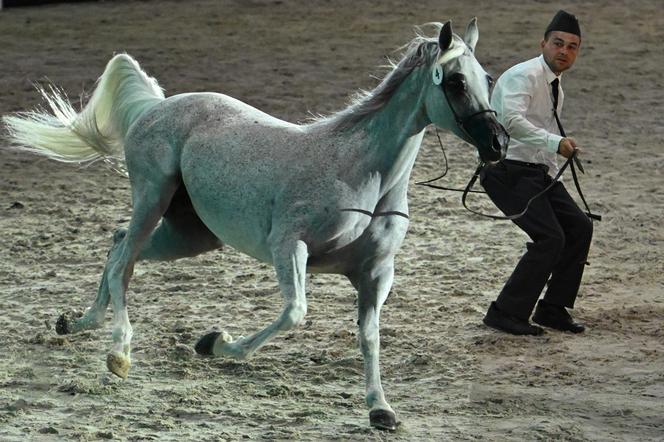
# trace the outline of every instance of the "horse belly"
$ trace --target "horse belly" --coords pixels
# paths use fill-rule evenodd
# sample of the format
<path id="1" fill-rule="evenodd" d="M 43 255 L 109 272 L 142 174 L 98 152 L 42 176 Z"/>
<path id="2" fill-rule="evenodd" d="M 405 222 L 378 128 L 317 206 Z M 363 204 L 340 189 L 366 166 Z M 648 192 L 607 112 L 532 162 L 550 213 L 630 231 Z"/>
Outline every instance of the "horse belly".
<path id="1" fill-rule="evenodd" d="M 235 161 L 231 168 L 225 155 L 220 150 L 198 146 L 194 149 L 184 149 L 181 162 L 182 178 L 195 210 L 203 222 L 220 240 L 238 250 L 264 262 L 272 263 L 272 256 L 267 241 L 271 226 L 271 198 L 257 182 L 252 181 L 253 169 Z"/>

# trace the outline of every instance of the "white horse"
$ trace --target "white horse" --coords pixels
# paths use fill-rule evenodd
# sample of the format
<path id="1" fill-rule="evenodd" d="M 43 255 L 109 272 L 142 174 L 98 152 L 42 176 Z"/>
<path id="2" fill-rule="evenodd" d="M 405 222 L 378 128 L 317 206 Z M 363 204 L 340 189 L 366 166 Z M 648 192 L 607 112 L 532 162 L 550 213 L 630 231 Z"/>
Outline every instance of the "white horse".
<path id="1" fill-rule="evenodd" d="M 479 32 L 474 18 L 469 24 L 463 39 L 452 33 L 451 24 L 438 25 L 439 37 L 431 39 L 419 34 L 380 85 L 337 114 L 300 125 L 279 120 L 229 96 L 213 93 L 187 93 L 166 98 L 154 79 L 148 77 L 128 54 L 111 58 L 87 106 L 78 114 L 57 91 L 43 92 L 53 112 L 31 112 L 3 117 L 13 143 L 57 160 L 79 162 L 101 159 L 125 162 L 131 185 L 133 210 L 128 229 L 116 231 L 94 304 L 80 318 L 61 316 L 56 327 L 59 334 L 101 327 L 109 301 L 113 307 L 112 349 L 107 358 L 108 369 L 124 379 L 129 371 L 132 330 L 126 308 L 126 291 L 137 260 L 170 260 L 197 255 L 227 245 L 274 266 L 284 301 L 284 310 L 276 320 L 255 334 L 234 340 L 226 333 L 211 333 L 199 339 L 195 350 L 200 354 L 245 359 L 278 333 L 298 325 L 306 315 L 305 276 L 308 271 L 344 274 L 358 291 L 359 345 L 365 361 L 366 394 L 371 426 L 391 430 L 397 427 L 396 415 L 384 397 L 379 368 L 379 313 L 393 283 L 394 259 L 408 228 L 407 185 L 426 127 L 431 124 L 447 129 L 476 146 L 481 159 L 488 162 L 503 159 L 509 138 L 488 105 L 490 79 L 473 55 Z"/>

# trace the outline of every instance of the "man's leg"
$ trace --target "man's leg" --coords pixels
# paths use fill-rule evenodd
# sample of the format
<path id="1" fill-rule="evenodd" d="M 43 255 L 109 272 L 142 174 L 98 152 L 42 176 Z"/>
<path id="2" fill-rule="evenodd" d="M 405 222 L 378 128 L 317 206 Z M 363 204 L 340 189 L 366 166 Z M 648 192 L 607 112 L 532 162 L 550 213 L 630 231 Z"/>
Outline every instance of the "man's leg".
<path id="1" fill-rule="evenodd" d="M 565 234 L 566 239 L 564 248 L 557 263 L 553 269 L 546 293 L 543 299 L 548 303 L 564 307 L 573 308 L 584 270 L 592 238 L 593 228 L 591 220 L 581 210 L 568 193 L 562 183 L 558 183 L 550 192 L 549 200 L 556 216 Z"/>
<path id="2" fill-rule="evenodd" d="M 498 309 L 522 320 L 527 321 L 564 248 L 565 236 L 546 194 L 533 201 L 525 215 L 514 221 L 532 240 L 527 246 L 527 250 L 518 263 L 502 290 L 496 301 Z M 508 214 L 519 213 L 525 208 L 527 201 L 550 183 L 551 179 L 543 169 L 528 168 L 510 165 L 498 165 L 484 173 L 482 183 L 489 196 L 499 209 Z"/>

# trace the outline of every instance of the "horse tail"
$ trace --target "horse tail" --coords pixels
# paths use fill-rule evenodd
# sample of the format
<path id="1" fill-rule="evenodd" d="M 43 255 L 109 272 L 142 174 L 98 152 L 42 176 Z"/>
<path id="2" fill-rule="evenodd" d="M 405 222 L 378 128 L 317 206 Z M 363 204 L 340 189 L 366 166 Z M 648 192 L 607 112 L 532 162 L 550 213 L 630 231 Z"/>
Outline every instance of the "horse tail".
<path id="1" fill-rule="evenodd" d="M 60 161 L 67 162 L 86 163 L 101 159 L 117 164 L 124 163 L 124 141 L 127 133 L 133 123 L 146 111 L 157 104 L 165 98 L 162 90 L 155 79 L 148 76 L 134 59 L 125 54 L 118 54 L 111 59 L 97 82 L 91 97 L 86 106 L 78 114 L 64 93 L 51 85 L 48 91 L 38 85 L 38 90 L 50 108 L 50 113 L 46 108 L 2 117 L 8 132 L 8 140 L 22 150 L 30 151 Z"/>

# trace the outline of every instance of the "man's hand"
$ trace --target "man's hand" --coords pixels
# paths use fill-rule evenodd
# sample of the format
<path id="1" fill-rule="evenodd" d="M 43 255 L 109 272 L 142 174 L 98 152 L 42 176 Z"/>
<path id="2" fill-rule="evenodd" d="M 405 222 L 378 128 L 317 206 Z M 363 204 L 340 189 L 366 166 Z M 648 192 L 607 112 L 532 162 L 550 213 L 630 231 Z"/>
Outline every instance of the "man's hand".
<path id="1" fill-rule="evenodd" d="M 581 151 L 577 146 L 576 142 L 573 138 L 565 137 L 567 138 L 562 138 L 559 144 L 558 149 L 558 153 L 566 158 L 570 158 L 575 150 L 580 153 Z"/>

